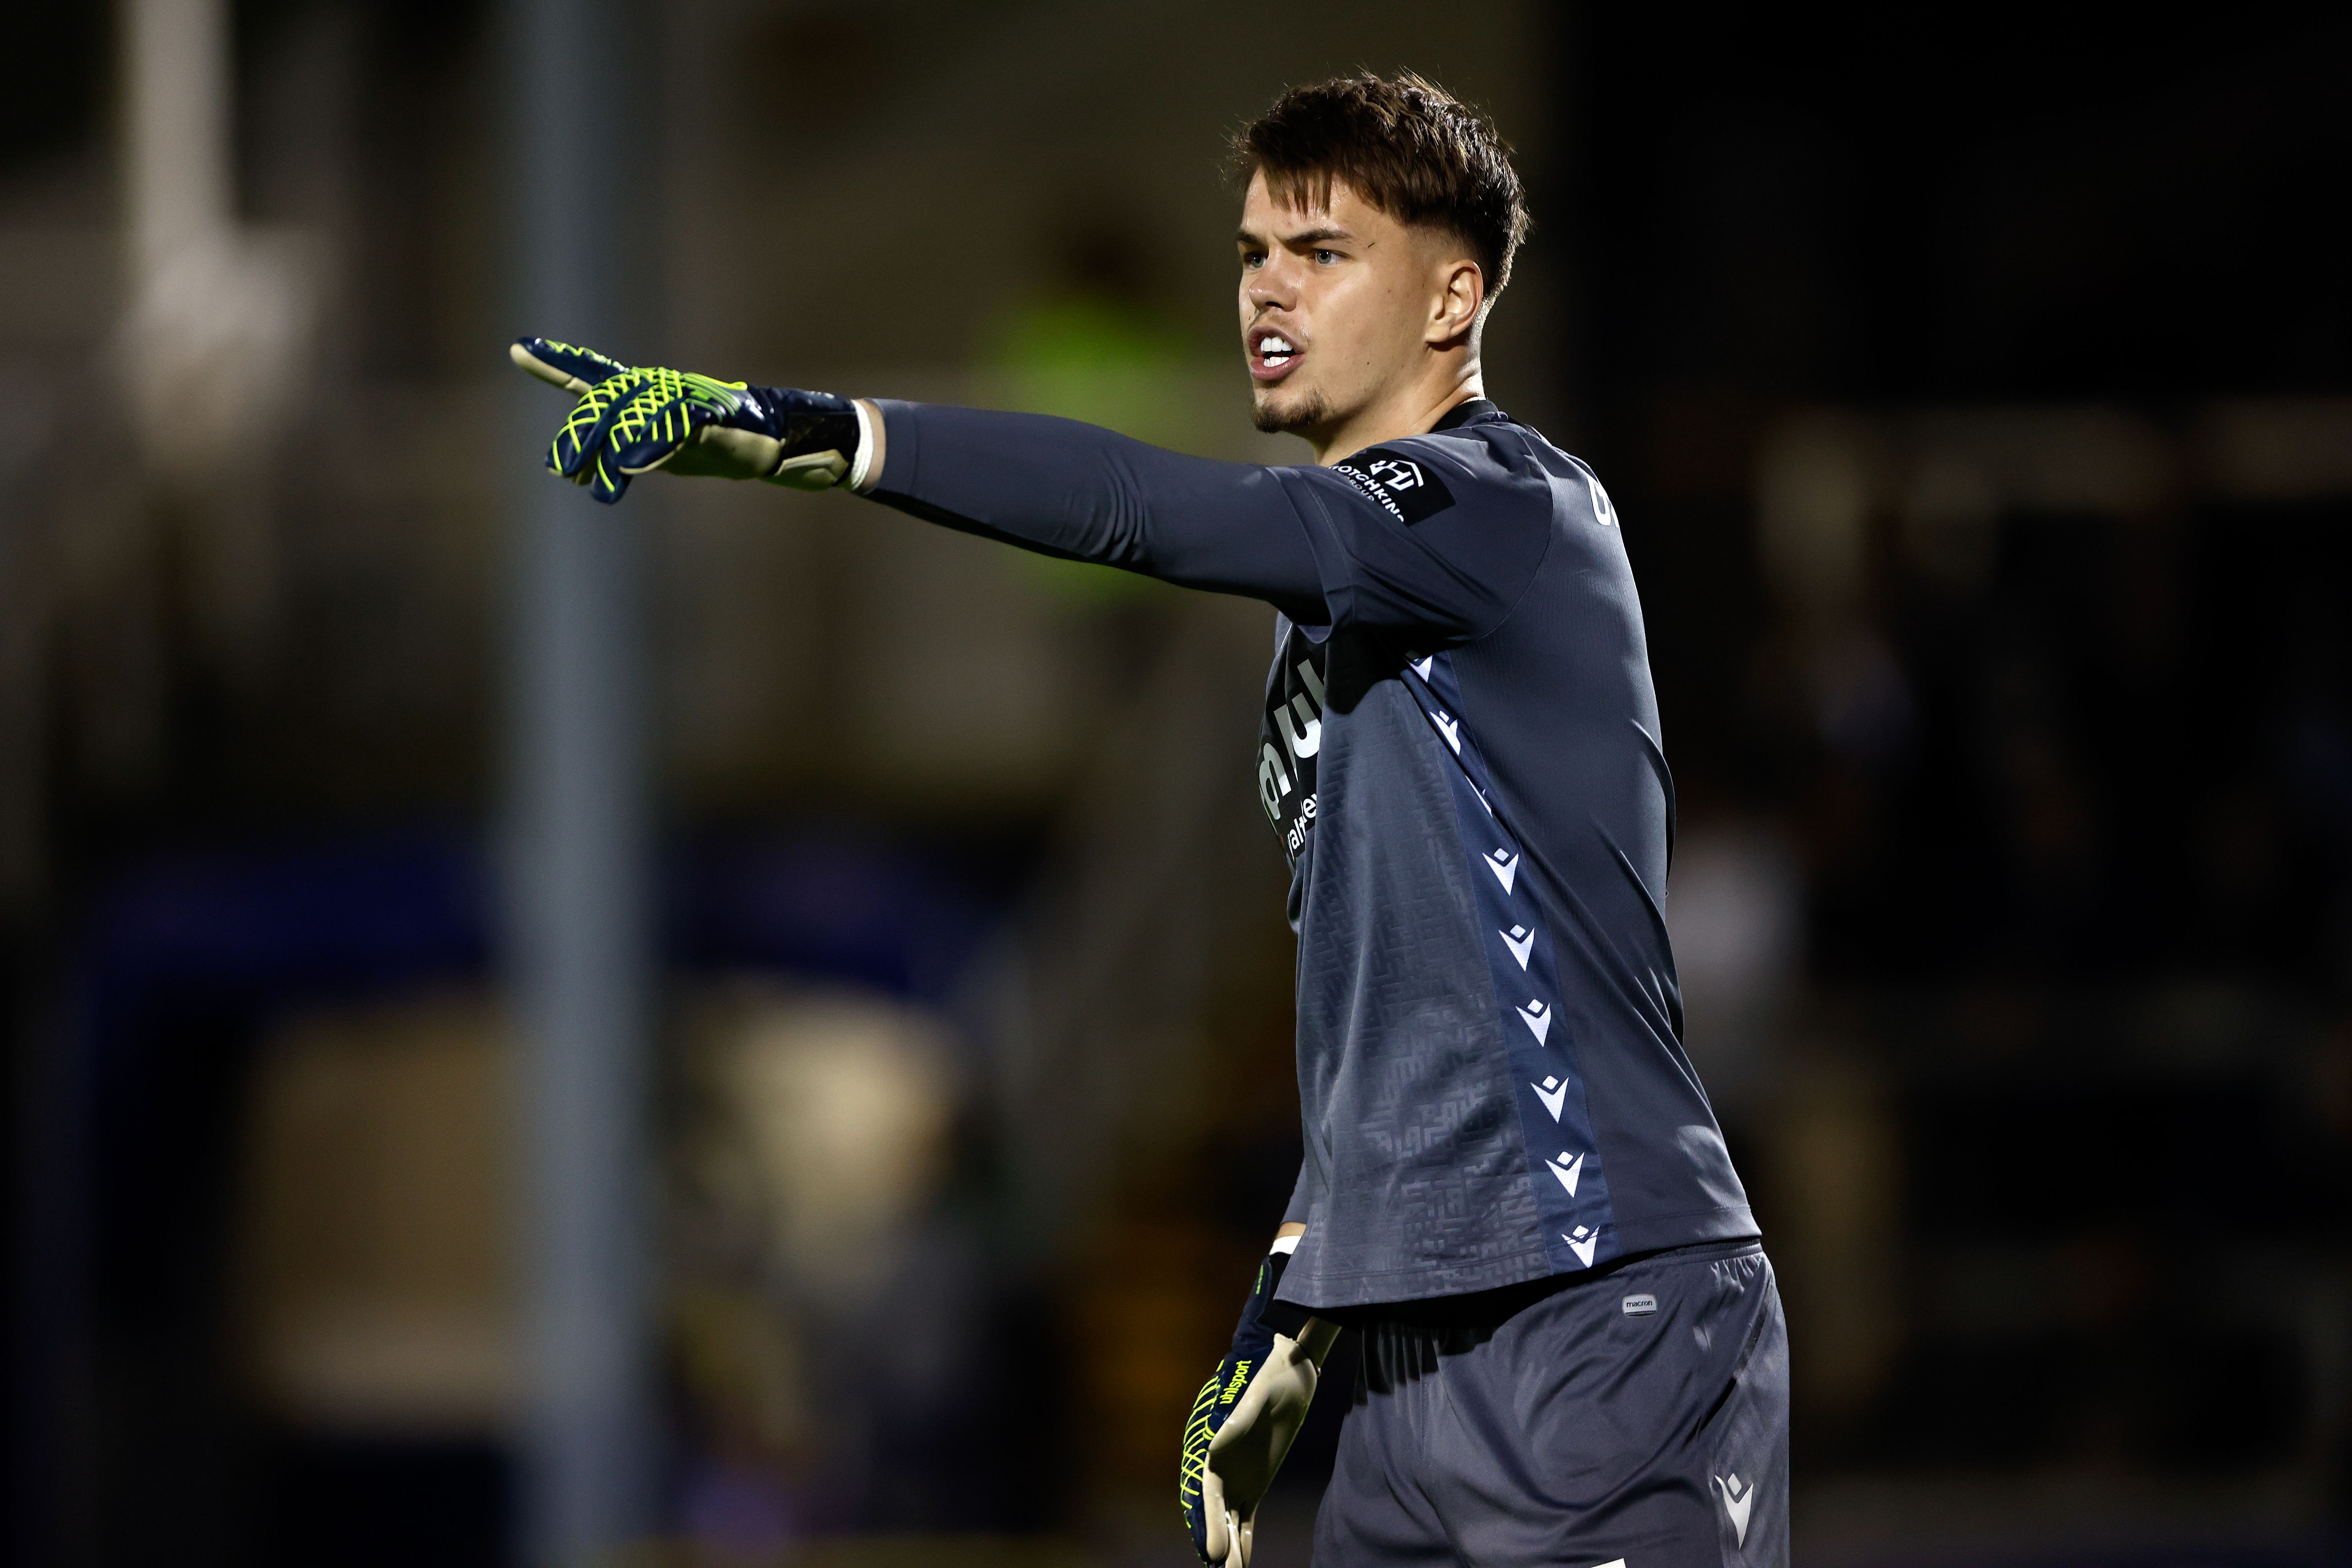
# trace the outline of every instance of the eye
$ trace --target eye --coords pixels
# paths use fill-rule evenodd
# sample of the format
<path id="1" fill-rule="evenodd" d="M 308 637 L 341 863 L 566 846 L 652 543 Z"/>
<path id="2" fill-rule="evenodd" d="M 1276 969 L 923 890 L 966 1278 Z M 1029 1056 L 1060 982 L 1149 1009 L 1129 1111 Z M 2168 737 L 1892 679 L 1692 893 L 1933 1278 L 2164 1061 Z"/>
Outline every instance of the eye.
<path id="1" fill-rule="evenodd" d="M 1242 253 L 1242 264 L 1245 269 L 1254 269 L 1262 265 L 1265 259 L 1265 252 L 1256 250 L 1248 250 Z"/>
<path id="2" fill-rule="evenodd" d="M 1337 264 L 1341 258 L 1339 253 L 1328 249 L 1318 248 L 1312 254 L 1317 264 L 1327 266 Z"/>

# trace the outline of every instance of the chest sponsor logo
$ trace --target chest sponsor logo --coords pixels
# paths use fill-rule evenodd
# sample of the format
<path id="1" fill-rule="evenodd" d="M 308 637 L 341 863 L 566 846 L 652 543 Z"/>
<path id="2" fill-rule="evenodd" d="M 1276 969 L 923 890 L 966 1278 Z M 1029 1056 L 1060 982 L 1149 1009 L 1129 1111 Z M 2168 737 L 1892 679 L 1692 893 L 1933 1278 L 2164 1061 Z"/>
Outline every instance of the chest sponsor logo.
<path id="1" fill-rule="evenodd" d="M 1410 527 L 1454 504 L 1453 497 L 1433 469 L 1423 462 L 1390 448 L 1374 447 L 1354 456 L 1333 469 L 1396 520 Z"/>
<path id="2" fill-rule="evenodd" d="M 1737 1543 L 1743 1547 L 1755 1494 L 1753 1481 L 1745 1482 L 1734 1473 L 1727 1477 L 1712 1478 L 1722 1497 L 1729 1519 L 1735 1530 Z"/>
<path id="3" fill-rule="evenodd" d="M 1257 758 L 1256 781 L 1260 801 L 1271 825 L 1283 838 L 1286 857 L 1295 863 L 1304 849 L 1317 816 L 1317 768 L 1322 746 L 1326 686 L 1320 663 L 1325 652 L 1294 632 L 1268 686 Z"/>
<path id="4" fill-rule="evenodd" d="M 1605 490 L 1596 479 L 1587 477 L 1587 483 L 1593 511 L 1597 522 L 1603 527 L 1615 526 L 1618 521 L 1612 502 Z"/>
<path id="5" fill-rule="evenodd" d="M 1275 706 L 1270 710 L 1276 727 L 1291 755 L 1302 761 L 1319 753 L 1322 724 L 1320 709 L 1304 691 L 1291 696 L 1287 704 Z M 1302 660 L 1297 668 L 1303 679 L 1312 681 L 1313 673 L 1311 665 Z M 1320 682 L 1313 682 L 1313 688 L 1319 693 Z"/>

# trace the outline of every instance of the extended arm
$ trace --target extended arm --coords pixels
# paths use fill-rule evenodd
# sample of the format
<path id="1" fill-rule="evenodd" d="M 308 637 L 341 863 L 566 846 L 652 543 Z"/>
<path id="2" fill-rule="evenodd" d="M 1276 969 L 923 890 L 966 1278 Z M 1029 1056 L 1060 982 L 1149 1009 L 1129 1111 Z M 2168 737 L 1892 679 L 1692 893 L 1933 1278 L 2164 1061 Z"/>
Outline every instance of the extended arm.
<path id="1" fill-rule="evenodd" d="M 867 491 L 874 499 L 929 521 L 1051 554 L 1120 567 L 1186 586 L 1264 598 L 1309 622 L 1322 619 L 1323 587 L 1306 528 L 1280 469 L 1186 457 L 1074 420 L 940 405 L 882 402 Z"/>
<path id="2" fill-rule="evenodd" d="M 1543 558 L 1551 534 L 1549 479 L 1525 462 L 1510 472 L 1417 437 L 1369 448 L 1331 468 L 1279 468 L 1185 457 L 1078 421 L 940 405 L 849 400 L 821 392 L 751 385 L 656 367 L 630 367 L 578 347 L 531 338 L 512 346 L 517 364 L 579 398 L 549 449 L 548 465 L 607 503 L 619 500 L 634 479 L 650 471 L 766 480 L 803 489 L 851 488 L 919 518 L 1053 555 L 1111 565 L 1186 586 L 1263 598 L 1305 626 L 1349 625 L 1406 634 L 1423 650 L 1483 636 L 1507 617 Z M 1478 504 L 1458 506 L 1452 486 Z"/>
<path id="3" fill-rule="evenodd" d="M 1396 631 L 1425 649 L 1482 636 L 1507 617 L 1541 562 L 1550 541 L 1552 495 L 1540 471 L 1472 470 L 1465 452 L 1416 440 L 1368 449 L 1332 468 L 1283 468 L 1221 462 L 1177 454 L 1073 420 L 887 401 L 872 405 L 866 456 L 871 497 L 926 520 L 1053 554 L 1118 566 L 1182 585 L 1263 598 L 1305 626 L 1344 625 Z"/>

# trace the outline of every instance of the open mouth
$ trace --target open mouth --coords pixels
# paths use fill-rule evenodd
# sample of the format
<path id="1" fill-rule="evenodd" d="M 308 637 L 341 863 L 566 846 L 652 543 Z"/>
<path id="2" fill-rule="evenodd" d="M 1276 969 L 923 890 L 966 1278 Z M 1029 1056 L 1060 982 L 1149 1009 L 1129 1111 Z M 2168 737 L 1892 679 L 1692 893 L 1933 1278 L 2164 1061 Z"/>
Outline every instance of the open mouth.
<path id="1" fill-rule="evenodd" d="M 1255 331 L 1249 335 L 1247 354 L 1252 376 L 1261 384 L 1270 384 L 1286 375 L 1303 356 L 1303 346 L 1289 335 L 1276 329 L 1266 328 Z"/>

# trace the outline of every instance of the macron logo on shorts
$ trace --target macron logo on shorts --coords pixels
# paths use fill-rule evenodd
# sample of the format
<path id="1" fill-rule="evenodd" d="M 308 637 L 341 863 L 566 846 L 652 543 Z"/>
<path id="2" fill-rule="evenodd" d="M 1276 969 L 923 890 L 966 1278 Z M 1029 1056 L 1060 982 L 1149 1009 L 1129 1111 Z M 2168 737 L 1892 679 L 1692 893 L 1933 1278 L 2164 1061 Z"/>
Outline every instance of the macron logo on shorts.
<path id="1" fill-rule="evenodd" d="M 1735 1473 L 1724 1478 L 1712 1478 L 1721 1492 L 1727 1513 L 1734 1526 L 1738 1544 L 1743 1546 L 1754 1498 L 1754 1485 L 1752 1481 L 1744 1483 Z"/>

